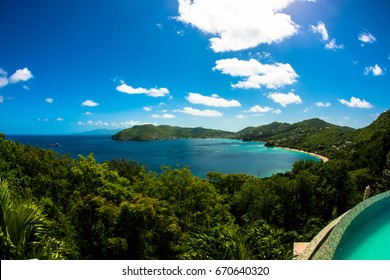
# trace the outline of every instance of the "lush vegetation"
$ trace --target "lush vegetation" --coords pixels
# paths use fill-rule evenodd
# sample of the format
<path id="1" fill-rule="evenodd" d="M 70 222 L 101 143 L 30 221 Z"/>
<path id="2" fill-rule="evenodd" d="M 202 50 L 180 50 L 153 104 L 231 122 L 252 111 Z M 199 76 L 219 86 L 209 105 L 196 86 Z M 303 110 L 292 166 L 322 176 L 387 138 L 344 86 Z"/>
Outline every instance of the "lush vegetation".
<path id="1" fill-rule="evenodd" d="M 51 259 L 286 259 L 292 259 L 292 243 L 299 241 L 309 241 L 330 221 L 361 201 L 365 187 L 370 184 L 373 194 L 389 190 L 390 176 L 390 130 L 389 111 L 367 128 L 355 131 L 347 129 L 346 134 L 354 133 L 355 137 L 349 147 L 337 151 L 329 162 L 300 161 L 295 163 L 291 172 L 261 179 L 242 174 L 209 173 L 205 179 L 193 176 L 188 168 L 174 169 L 163 167 L 160 174 L 147 171 L 141 164 L 121 159 L 114 159 L 109 162 L 97 163 L 92 155 L 76 159 L 37 147 L 26 146 L 6 140 L 4 135 L 0 135 L 0 229 L 1 259 L 24 259 L 28 258 Z"/>
<path id="2" fill-rule="evenodd" d="M 191 128 L 184 128 L 175 126 L 171 126 L 165 125 L 155 126 L 151 124 L 144 125 L 134 126 L 133 127 L 119 132 L 112 136 L 112 140 L 137 141 L 162 140 L 170 139 L 201 138 L 231 138 L 235 137 L 235 133 L 219 130 L 210 129 L 206 129 L 201 127 Z"/>

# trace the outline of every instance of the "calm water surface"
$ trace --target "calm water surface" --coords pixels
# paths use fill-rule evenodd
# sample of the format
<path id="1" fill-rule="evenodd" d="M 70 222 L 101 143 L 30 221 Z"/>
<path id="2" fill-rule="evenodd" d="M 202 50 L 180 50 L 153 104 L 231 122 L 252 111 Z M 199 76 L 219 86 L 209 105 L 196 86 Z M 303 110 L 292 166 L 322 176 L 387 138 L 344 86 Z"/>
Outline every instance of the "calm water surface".
<path id="1" fill-rule="evenodd" d="M 386 197 L 370 206 L 357 216 L 348 227 L 339 243 L 335 253 L 334 259 L 343 260 L 390 260 L 390 197 Z"/>
<path id="2" fill-rule="evenodd" d="M 124 158 L 141 162 L 150 170 L 160 172 L 162 164 L 174 167 L 182 167 L 188 165 L 194 175 L 205 177 L 208 172 L 213 171 L 225 173 L 243 173 L 263 177 L 267 177 L 277 173 L 291 170 L 293 163 L 301 159 L 318 161 L 318 158 L 302 153 L 276 148 L 268 148 L 259 142 L 244 142 L 240 140 L 224 139 L 199 139 L 165 140 L 142 142 L 132 141 L 128 142 L 116 141 L 111 140 L 110 136 L 78 136 L 70 135 L 64 136 L 52 135 L 48 136 L 36 135 L 31 136 L 23 135 L 9 135 L 8 139 L 24 144 L 38 145 L 43 148 L 51 149 L 64 154 L 68 153 L 76 159 L 78 155 L 87 156 L 92 152 L 98 162 L 124 157 Z M 52 147 L 47 144 L 59 143 L 62 147 Z"/>

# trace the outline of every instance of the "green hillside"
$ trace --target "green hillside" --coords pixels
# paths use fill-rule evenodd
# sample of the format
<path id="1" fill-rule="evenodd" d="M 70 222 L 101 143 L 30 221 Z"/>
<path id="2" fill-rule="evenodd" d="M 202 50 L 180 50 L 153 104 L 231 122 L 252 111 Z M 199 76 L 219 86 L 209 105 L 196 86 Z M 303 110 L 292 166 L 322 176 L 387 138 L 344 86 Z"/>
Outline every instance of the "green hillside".
<path id="1" fill-rule="evenodd" d="M 231 138 L 235 137 L 236 133 L 219 130 L 208 129 L 200 127 L 192 128 L 183 128 L 181 127 L 164 125 L 156 126 L 149 124 L 145 125 L 141 125 L 126 129 L 112 136 L 112 140 L 133 141 L 139 141 L 162 140 L 180 139 L 193 138 Z"/>
<path id="2" fill-rule="evenodd" d="M 238 132 L 244 141 L 264 141 L 271 145 L 300 149 L 323 154 L 328 156 L 339 149 L 344 148 L 351 143 L 355 130 L 351 128 L 331 124 L 320 119 L 310 119 L 304 121 L 292 124 L 275 122 L 270 124 L 243 130 Z"/>

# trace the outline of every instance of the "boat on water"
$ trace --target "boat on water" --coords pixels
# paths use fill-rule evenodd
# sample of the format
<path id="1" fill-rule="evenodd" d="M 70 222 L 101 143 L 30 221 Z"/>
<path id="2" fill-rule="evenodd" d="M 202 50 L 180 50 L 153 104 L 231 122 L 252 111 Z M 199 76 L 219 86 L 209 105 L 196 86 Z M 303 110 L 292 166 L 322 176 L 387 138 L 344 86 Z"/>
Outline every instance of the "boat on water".
<path id="1" fill-rule="evenodd" d="M 47 146 L 61 147 L 62 146 L 58 143 L 50 143 L 52 144 L 47 144 Z"/>

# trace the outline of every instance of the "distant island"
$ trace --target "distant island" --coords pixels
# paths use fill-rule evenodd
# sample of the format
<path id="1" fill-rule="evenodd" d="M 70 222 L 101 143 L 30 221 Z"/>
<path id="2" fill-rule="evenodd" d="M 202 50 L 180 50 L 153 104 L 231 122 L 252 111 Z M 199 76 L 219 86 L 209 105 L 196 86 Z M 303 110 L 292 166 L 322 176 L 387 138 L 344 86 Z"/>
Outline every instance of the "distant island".
<path id="1" fill-rule="evenodd" d="M 129 141 L 140 141 L 163 140 L 188 139 L 191 138 L 235 138 L 237 134 L 233 132 L 224 131 L 220 130 L 208 129 L 200 127 L 192 128 L 186 128 L 174 126 L 164 125 L 157 126 L 150 124 L 144 125 L 138 125 L 128 129 L 123 130 L 119 132 L 112 136 L 112 140 Z"/>

